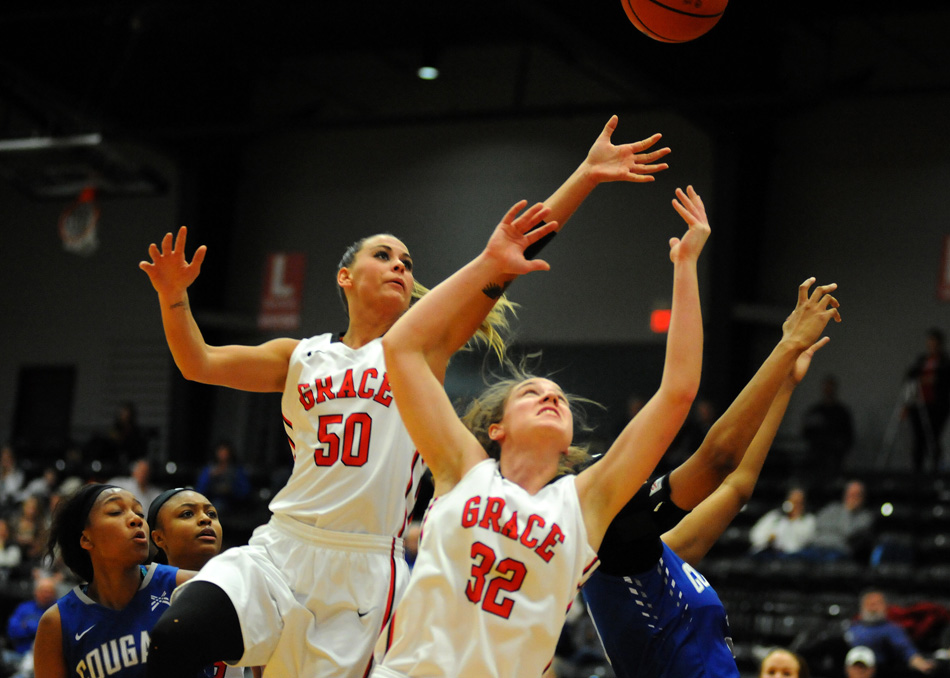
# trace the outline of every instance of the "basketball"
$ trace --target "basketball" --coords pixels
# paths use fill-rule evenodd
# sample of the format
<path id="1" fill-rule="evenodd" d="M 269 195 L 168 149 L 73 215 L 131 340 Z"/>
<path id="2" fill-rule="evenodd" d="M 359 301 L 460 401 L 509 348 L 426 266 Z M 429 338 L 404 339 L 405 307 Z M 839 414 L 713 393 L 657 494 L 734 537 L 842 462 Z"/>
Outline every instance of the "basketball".
<path id="1" fill-rule="evenodd" d="M 718 22 L 726 7 L 728 0 L 621 0 L 624 9 L 630 21 L 644 34 L 657 41 L 674 43 L 691 41 L 705 34 Z"/>

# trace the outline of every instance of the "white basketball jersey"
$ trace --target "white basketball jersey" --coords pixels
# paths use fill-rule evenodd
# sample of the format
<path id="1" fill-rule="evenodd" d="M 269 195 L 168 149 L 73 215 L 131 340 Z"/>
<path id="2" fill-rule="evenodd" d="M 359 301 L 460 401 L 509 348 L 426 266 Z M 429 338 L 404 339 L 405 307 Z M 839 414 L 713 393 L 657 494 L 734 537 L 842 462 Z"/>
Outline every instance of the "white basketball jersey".
<path id="1" fill-rule="evenodd" d="M 552 658 L 566 614 L 579 588 L 598 563 L 596 554 L 589 545 L 573 476 L 561 478 L 534 495 L 501 476 L 496 460 L 487 459 L 473 467 L 451 491 L 431 501 L 425 517 L 419 551 L 407 589 L 389 626 L 377 642 L 375 677 L 540 677 Z"/>
<path id="2" fill-rule="evenodd" d="M 271 501 L 270 510 L 324 530 L 402 537 L 414 503 L 424 466 L 399 415 L 388 384 L 380 338 L 357 349 L 348 347 L 328 333 L 300 341 L 291 356 L 282 401 L 284 423 L 294 460 L 292 475 L 286 485 Z"/>

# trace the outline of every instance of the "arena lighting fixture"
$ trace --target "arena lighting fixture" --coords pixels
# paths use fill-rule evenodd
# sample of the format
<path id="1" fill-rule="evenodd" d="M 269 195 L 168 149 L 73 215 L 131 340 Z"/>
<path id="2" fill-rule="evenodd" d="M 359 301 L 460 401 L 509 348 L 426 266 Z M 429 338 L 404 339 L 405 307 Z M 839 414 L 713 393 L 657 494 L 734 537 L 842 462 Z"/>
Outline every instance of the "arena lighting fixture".
<path id="1" fill-rule="evenodd" d="M 0 140 L 0 152 L 10 152 L 69 148 L 91 146 L 96 146 L 102 143 L 102 135 L 97 133 L 77 135 L 59 137 L 31 137 L 16 139 L 6 139 Z"/>
<path id="2" fill-rule="evenodd" d="M 437 66 L 438 60 L 438 51 L 435 46 L 431 45 L 423 45 L 420 66 L 417 71 L 417 75 L 420 79 L 427 80 L 433 80 L 439 77 L 440 72 Z"/>

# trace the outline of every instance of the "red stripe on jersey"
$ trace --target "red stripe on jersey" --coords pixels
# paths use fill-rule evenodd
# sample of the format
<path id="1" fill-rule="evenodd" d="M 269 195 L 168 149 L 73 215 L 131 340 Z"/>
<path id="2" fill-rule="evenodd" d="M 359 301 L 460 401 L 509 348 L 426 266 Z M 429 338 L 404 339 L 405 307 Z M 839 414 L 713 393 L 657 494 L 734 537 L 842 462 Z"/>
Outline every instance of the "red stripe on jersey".
<path id="1" fill-rule="evenodd" d="M 281 417 L 282 416 L 283 421 L 289 428 L 293 429 L 293 425 L 290 420 L 288 420 L 282 413 Z"/>
<path id="2" fill-rule="evenodd" d="M 392 614 L 395 594 L 397 570 L 395 555 L 395 546 L 396 542 L 393 538 L 390 557 L 390 565 L 391 569 L 389 590 L 386 610 L 383 617 L 380 633 L 384 630 L 389 620 L 390 615 Z"/>
<path id="3" fill-rule="evenodd" d="M 584 569 L 582 573 L 586 575 L 591 569 L 595 565 L 596 565 L 599 560 L 599 557 L 595 557 Z"/>
<path id="4" fill-rule="evenodd" d="M 415 449 L 411 465 L 410 478 L 404 493 L 404 497 L 406 501 L 406 507 L 403 524 L 396 536 L 402 538 L 411 521 L 411 517 L 409 507 L 409 496 L 412 491 L 414 483 L 416 487 L 415 496 L 412 503 L 414 504 L 418 497 L 419 492 L 421 488 L 421 482 L 415 482 L 415 476 L 417 463 L 419 463 L 421 459 L 419 452 Z"/>

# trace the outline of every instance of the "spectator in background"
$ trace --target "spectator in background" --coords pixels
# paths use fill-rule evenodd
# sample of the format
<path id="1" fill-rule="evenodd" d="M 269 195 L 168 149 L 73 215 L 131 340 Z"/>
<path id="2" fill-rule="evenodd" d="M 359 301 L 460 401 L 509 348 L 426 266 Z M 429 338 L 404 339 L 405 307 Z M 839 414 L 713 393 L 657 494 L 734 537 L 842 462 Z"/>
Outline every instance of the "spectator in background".
<path id="1" fill-rule="evenodd" d="M 845 674 L 846 678 L 873 678 L 876 673 L 876 662 L 874 652 L 869 648 L 865 646 L 855 646 L 848 651 L 845 660 Z"/>
<path id="2" fill-rule="evenodd" d="M 8 577 L 11 570 L 19 566 L 22 558 L 22 554 L 19 546 L 11 539 L 10 528 L 6 519 L 0 518 L 0 568 L 1 578 Z"/>
<path id="3" fill-rule="evenodd" d="M 123 461 L 137 459 L 145 456 L 148 450 L 147 446 L 148 442 L 146 433 L 138 423 L 136 406 L 130 401 L 124 401 L 119 407 L 108 436 L 115 448 L 118 459 Z"/>
<path id="4" fill-rule="evenodd" d="M 11 526 L 15 543 L 19 546 L 23 558 L 30 561 L 37 561 L 43 552 L 46 535 L 45 526 L 45 516 L 40 499 L 36 496 L 28 496 L 22 501 L 19 511 L 12 520 Z"/>
<path id="5" fill-rule="evenodd" d="M 801 487 L 792 487 L 781 507 L 769 511 L 758 520 L 750 531 L 751 553 L 759 558 L 782 557 L 799 552 L 812 541 L 815 533 L 815 516 L 806 512 L 806 493 Z"/>
<path id="6" fill-rule="evenodd" d="M 238 503 L 249 495 L 251 491 L 251 484 L 245 471 L 235 460 L 233 444 L 226 440 L 220 442 L 215 446 L 212 459 L 203 469 L 200 473 L 195 486 L 196 491 L 204 495 L 221 511 L 233 510 Z"/>
<path id="7" fill-rule="evenodd" d="M 19 667 L 24 658 L 31 654 L 40 618 L 46 610 L 56 602 L 58 595 L 55 581 L 47 577 L 39 577 L 34 583 L 32 599 L 21 603 L 15 608 L 8 620 L 6 631 L 11 644 L 10 648 L 4 651 L 3 656 L 4 662 L 8 670 L 14 670 Z"/>
<path id="8" fill-rule="evenodd" d="M 887 601 L 883 592 L 876 589 L 869 589 L 861 595 L 859 615 L 851 623 L 845 634 L 845 640 L 852 649 L 862 645 L 874 651 L 875 667 L 880 667 L 882 676 L 905 673 L 908 668 L 919 672 L 928 673 L 932 671 L 935 665 L 933 661 L 925 658 L 921 655 L 904 629 L 887 618 Z"/>
<path id="9" fill-rule="evenodd" d="M 42 474 L 28 483 L 23 489 L 21 493 L 21 499 L 33 496 L 37 497 L 40 501 L 42 505 L 47 506 L 52 493 L 56 490 L 59 482 L 59 475 L 55 467 L 51 466 L 46 466 L 43 470 Z"/>
<path id="10" fill-rule="evenodd" d="M 20 494 L 24 481 L 24 473 L 17 465 L 17 461 L 12 446 L 6 442 L 0 450 L 0 511 L 10 511 L 20 499 Z"/>
<path id="11" fill-rule="evenodd" d="M 807 662 L 800 656 L 791 650 L 780 647 L 776 647 L 769 651 L 762 660 L 760 666 L 759 678 L 810 678 L 810 671 Z"/>
<path id="12" fill-rule="evenodd" d="M 128 490 L 144 506 L 148 506 L 163 490 L 151 484 L 151 464 L 146 458 L 141 458 L 132 462 L 130 466 L 130 476 L 116 477 L 109 480 L 108 484 Z"/>
<path id="13" fill-rule="evenodd" d="M 940 329 L 932 328 L 926 334 L 926 351 L 918 357 L 906 376 L 913 387 L 910 391 L 910 397 L 903 410 L 904 416 L 910 420 L 913 434 L 913 464 L 917 473 L 923 473 L 928 451 L 933 461 L 933 472 L 939 472 L 942 453 L 940 439 L 950 411 L 950 358 L 944 348 L 944 334 Z"/>
<path id="14" fill-rule="evenodd" d="M 854 479 L 846 484 L 841 501 L 828 504 L 816 516 L 814 537 L 809 545 L 799 552 L 799 557 L 818 562 L 827 562 L 857 557 L 863 560 L 869 555 L 874 537 L 872 531 L 874 520 L 874 514 L 864 506 L 865 498 L 865 485 Z"/>
<path id="15" fill-rule="evenodd" d="M 821 387 L 821 399 L 806 410 L 802 424 L 802 434 L 807 444 L 807 453 L 797 470 L 802 477 L 817 477 L 815 482 L 822 483 L 839 477 L 844 461 L 854 442 L 853 418 L 850 409 L 838 399 L 838 380 L 831 374 L 824 378 Z"/>
<path id="16" fill-rule="evenodd" d="M 624 409 L 621 413 L 619 419 L 615 422 L 611 440 L 619 435 L 630 421 L 638 414 L 645 404 L 646 401 L 643 396 L 637 393 L 631 393 L 627 398 Z"/>
<path id="17" fill-rule="evenodd" d="M 717 409 L 711 400 L 707 398 L 700 398 L 695 401 L 688 417 L 670 448 L 661 461 L 657 472 L 670 471 L 684 463 L 702 444 L 717 418 Z"/>

